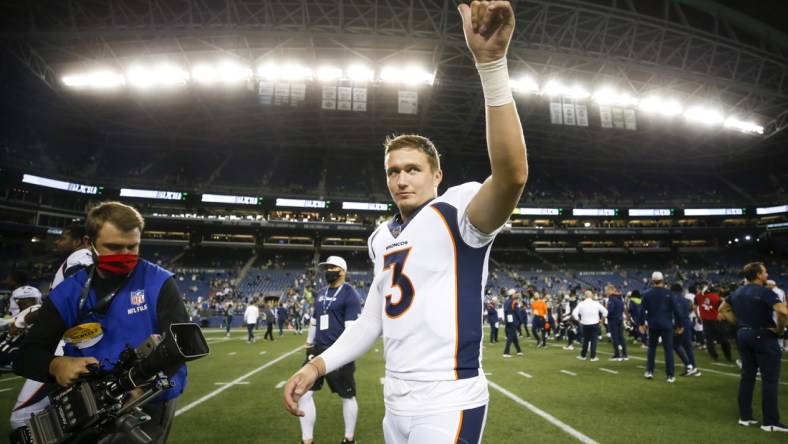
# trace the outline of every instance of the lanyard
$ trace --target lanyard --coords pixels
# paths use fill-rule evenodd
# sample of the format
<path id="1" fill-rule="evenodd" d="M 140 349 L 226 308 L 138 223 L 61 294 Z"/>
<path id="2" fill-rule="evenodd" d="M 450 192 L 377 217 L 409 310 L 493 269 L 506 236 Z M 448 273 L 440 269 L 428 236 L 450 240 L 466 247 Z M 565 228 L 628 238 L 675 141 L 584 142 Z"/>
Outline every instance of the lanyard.
<path id="1" fill-rule="evenodd" d="M 344 283 L 339 286 L 334 294 L 333 299 L 328 302 L 328 305 L 326 305 L 326 301 L 328 300 L 328 295 L 330 288 L 330 287 L 326 289 L 326 293 L 323 299 L 323 314 L 327 314 L 327 311 L 330 307 L 334 300 L 336 300 L 337 296 L 345 284 L 346 283 Z"/>
<path id="2" fill-rule="evenodd" d="M 128 277 L 126 278 L 117 287 L 102 298 L 97 301 L 95 305 L 78 319 L 78 323 L 85 319 L 93 313 L 103 310 L 111 301 L 119 291 L 128 281 Z M 92 266 L 87 281 L 86 281 L 81 293 L 78 309 L 78 313 L 82 311 L 87 298 L 89 294 L 90 288 L 94 275 L 96 266 Z"/>

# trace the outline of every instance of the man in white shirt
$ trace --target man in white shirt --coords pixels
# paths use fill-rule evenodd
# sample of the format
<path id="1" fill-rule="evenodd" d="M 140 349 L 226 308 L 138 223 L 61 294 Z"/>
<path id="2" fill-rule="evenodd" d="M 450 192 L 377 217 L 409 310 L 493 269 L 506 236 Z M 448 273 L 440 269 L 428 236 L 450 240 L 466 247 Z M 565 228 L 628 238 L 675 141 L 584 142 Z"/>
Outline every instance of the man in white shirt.
<path id="1" fill-rule="evenodd" d="M 256 326 L 259 315 L 259 309 L 257 305 L 257 300 L 253 298 L 248 304 L 245 311 L 244 316 L 244 321 L 246 324 L 248 332 L 248 337 L 247 342 L 251 343 L 256 342 L 256 338 L 254 334 L 254 329 Z"/>
<path id="2" fill-rule="evenodd" d="M 438 154 L 432 142 L 422 136 L 404 135 L 387 140 L 384 163 L 389 191 L 400 212 L 392 220 L 379 226 L 369 238 L 369 251 L 376 273 L 362 314 L 328 350 L 305 365 L 286 383 L 283 401 L 286 409 L 297 416 L 303 415 L 296 402 L 316 379 L 361 355 L 383 336 L 386 377 L 384 383 L 385 416 L 383 422 L 384 439 L 388 444 L 427 443 L 481 443 L 489 397 L 487 383 L 481 363 L 483 294 L 487 278 L 489 254 L 493 239 L 511 215 L 522 193 L 528 174 L 524 136 L 511 93 L 505 56 L 514 30 L 514 16 L 511 5 L 505 1 L 474 1 L 471 5 L 459 4 L 466 41 L 481 77 L 486 106 L 487 147 L 492 173 L 483 184 L 471 182 L 450 188 L 439 197 L 437 189 L 443 177 Z"/>
<path id="3" fill-rule="evenodd" d="M 573 318 L 581 323 L 583 335 L 583 340 L 581 353 L 578 359 L 582 360 L 586 360 L 590 341 L 590 361 L 597 361 L 600 359 L 596 356 L 597 342 L 601 330 L 600 324 L 608 313 L 607 309 L 594 299 L 594 295 L 592 291 L 585 291 L 585 299 L 576 306 L 572 313 Z"/>

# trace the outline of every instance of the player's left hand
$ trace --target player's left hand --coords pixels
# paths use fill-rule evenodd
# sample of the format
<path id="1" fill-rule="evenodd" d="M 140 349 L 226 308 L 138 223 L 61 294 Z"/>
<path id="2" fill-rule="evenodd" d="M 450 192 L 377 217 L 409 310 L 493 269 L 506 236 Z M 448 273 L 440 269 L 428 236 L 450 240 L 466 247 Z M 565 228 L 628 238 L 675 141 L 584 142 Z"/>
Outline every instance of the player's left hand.
<path id="1" fill-rule="evenodd" d="M 515 19 L 511 4 L 507 1 L 472 1 L 470 5 L 460 3 L 459 8 L 463 23 L 463 28 L 466 42 L 474 57 L 476 63 L 483 63 L 497 60 L 505 56 L 514 30 Z"/>

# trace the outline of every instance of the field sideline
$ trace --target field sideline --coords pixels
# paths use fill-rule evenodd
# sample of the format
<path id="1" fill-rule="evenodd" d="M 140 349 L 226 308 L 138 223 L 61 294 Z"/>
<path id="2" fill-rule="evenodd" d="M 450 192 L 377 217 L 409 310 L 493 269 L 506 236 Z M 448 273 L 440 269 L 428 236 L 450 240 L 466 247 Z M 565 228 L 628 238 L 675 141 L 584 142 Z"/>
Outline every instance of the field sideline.
<path id="1" fill-rule="evenodd" d="M 712 363 L 705 351 L 696 352 L 696 356 L 702 377 L 678 377 L 674 385 L 665 381 L 662 351 L 658 350 L 655 380 L 644 380 L 645 349 L 630 348 L 630 361 L 610 362 L 612 347 L 607 341 L 599 345 L 599 362 L 577 361 L 579 346 L 573 352 L 561 349 L 564 343 L 552 343 L 547 349 L 536 349 L 534 340 L 522 340 L 524 357 L 501 358 L 503 343 L 493 344 L 486 342 L 484 365 L 490 385 L 490 403 L 484 442 L 605 443 L 745 442 L 750 443 L 786 442 L 786 434 L 766 433 L 755 427 L 742 427 L 737 424 L 736 395 L 739 369 L 731 362 Z M 256 344 L 247 344 L 245 330 L 234 329 L 229 339 L 219 329 L 205 329 L 205 334 L 211 346 L 211 356 L 189 363 L 189 385 L 181 399 L 169 443 L 297 443 L 301 441 L 298 420 L 281 407 L 281 385 L 300 365 L 304 358 L 303 343 L 306 336 L 287 332 L 273 343 L 261 341 L 263 331 L 258 331 Z M 383 442 L 381 427 L 383 408 L 381 381 L 384 375 L 382 344 L 378 344 L 356 363 L 359 410 L 356 438 L 362 444 Z M 341 442 L 343 432 L 341 402 L 326 388 L 315 397 L 318 413 L 315 435 L 317 444 Z M 0 377 L 0 415 L 7 419 L 22 383 L 21 378 L 6 374 Z M 784 368 L 780 383 L 780 405 L 784 423 L 788 418 L 788 377 Z M 756 418 L 760 419 L 760 387 L 758 383 L 754 403 Z M 2 430 L 6 436 L 10 428 L 5 419 Z M 683 370 L 679 361 L 676 374 Z"/>

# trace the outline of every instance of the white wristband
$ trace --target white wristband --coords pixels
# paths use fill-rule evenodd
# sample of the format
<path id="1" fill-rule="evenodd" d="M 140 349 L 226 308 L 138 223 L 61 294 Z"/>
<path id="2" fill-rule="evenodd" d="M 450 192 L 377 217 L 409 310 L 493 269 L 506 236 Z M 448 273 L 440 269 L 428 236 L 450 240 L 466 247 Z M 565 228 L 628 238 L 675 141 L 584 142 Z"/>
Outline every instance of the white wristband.
<path id="1" fill-rule="evenodd" d="M 513 102 L 513 98 L 509 81 L 508 68 L 506 56 L 491 62 L 475 64 L 480 76 L 485 99 L 486 106 L 502 106 Z"/>

